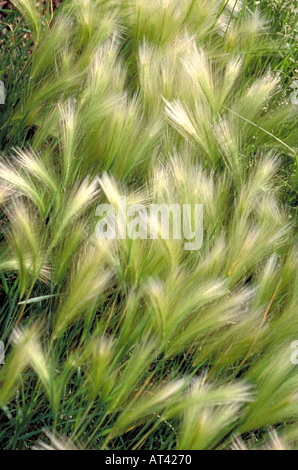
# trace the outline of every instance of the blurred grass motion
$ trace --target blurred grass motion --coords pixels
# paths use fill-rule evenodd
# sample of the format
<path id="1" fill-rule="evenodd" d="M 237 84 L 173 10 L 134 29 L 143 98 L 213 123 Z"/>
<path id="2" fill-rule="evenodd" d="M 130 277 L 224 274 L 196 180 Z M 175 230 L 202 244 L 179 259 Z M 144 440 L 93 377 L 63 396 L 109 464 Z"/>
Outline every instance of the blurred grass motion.
<path id="1" fill-rule="evenodd" d="M 0 446 L 6 449 L 46 448 L 121 449 L 281 449 L 298 447 L 297 419 L 298 415 L 297 369 L 291 362 L 291 343 L 298 339 L 297 295 L 298 288 L 296 212 L 297 108 L 290 99 L 297 66 L 292 35 L 287 42 L 287 53 L 278 34 L 295 35 L 293 10 L 283 7 L 284 21 L 271 2 L 203 0 L 66 0 L 54 13 L 51 1 L 45 9 L 32 0 L 15 0 L 1 27 L 0 79 L 5 83 L 7 100 L 1 107 L 0 128 L 1 157 L 0 164 L 1 241 L 0 250 L 0 338 L 6 345 L 6 363 L 0 368 Z M 128 203 L 204 204 L 204 243 L 200 251 L 184 251 L 184 240 L 96 240 L 95 235 L 95 208 L 102 203 L 116 204 L 118 196 L 126 195 Z"/>

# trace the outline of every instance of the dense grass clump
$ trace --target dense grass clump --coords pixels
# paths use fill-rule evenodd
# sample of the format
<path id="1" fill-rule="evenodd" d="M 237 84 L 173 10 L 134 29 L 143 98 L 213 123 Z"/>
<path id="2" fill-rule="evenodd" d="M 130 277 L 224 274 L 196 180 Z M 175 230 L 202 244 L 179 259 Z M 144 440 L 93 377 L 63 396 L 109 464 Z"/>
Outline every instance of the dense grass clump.
<path id="1" fill-rule="evenodd" d="M 296 77 L 295 39 L 291 38 L 284 49 L 284 34 L 297 34 L 289 10 L 284 10 L 284 23 L 279 25 L 268 2 L 206 0 L 66 0 L 57 10 L 33 0 L 14 0 L 15 9 L 5 14 L 10 27 L 1 26 L 5 40 L 0 68 L 7 94 L 0 119 L 0 202 L 1 206 L 0 285 L 0 338 L 6 346 L 6 363 L 0 367 L 0 446 L 7 449 L 30 448 L 140 449 L 196 449 L 297 448 L 298 393 L 295 345 L 298 338 L 297 296 L 298 290 L 296 211 L 297 110 L 291 86 Z M 185 240 L 121 237 L 113 240 L 96 238 L 96 207 L 104 202 L 116 207 L 119 196 L 126 196 L 127 204 L 203 204 L 204 216 L 203 246 L 198 250 L 185 251 Z M 157 235 L 161 231 L 157 220 L 151 220 Z"/>

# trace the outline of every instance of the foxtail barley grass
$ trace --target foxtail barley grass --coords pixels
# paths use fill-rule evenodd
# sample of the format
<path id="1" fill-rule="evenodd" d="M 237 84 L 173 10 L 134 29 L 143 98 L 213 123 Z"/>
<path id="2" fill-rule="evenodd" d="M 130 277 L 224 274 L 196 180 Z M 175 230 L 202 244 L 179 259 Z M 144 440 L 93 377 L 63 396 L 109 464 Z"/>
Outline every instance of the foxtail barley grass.
<path id="1" fill-rule="evenodd" d="M 297 139 L 294 133 L 297 108 L 285 95 L 285 81 L 277 70 L 279 42 L 271 37 L 270 21 L 248 1 L 192 0 L 80 0 L 66 1 L 54 14 L 43 16 L 33 0 L 14 0 L 31 32 L 32 54 L 26 58 L 27 81 L 5 123 L 11 141 L 2 150 L 0 164 L 1 237 L 0 265 L 1 285 L 0 338 L 6 346 L 6 363 L 0 366 L 0 444 L 2 448 L 75 449 L 272 449 L 298 448 L 297 422 L 298 414 L 297 366 L 291 362 L 291 343 L 298 339 L 297 294 L 297 234 L 291 207 L 281 197 L 284 161 L 290 162 L 287 184 L 294 185 L 297 159 Z M 102 203 L 114 205 L 122 194 L 130 204 L 202 204 L 204 209 L 203 245 L 199 250 L 185 251 L 183 239 L 96 239 L 96 207 Z"/>

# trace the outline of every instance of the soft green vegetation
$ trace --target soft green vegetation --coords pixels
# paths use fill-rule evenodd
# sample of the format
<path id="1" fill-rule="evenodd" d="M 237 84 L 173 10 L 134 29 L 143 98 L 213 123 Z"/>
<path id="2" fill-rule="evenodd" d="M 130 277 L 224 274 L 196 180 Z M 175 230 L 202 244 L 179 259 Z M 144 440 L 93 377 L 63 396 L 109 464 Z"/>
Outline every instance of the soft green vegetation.
<path id="1" fill-rule="evenodd" d="M 12 27 L 5 30 L 6 41 L 1 52 L 0 70 L 7 89 L 7 101 L 1 106 L 0 137 L 1 147 L 0 172 L 1 233 L 0 258 L 0 339 L 7 345 L 5 365 L 0 366 L 0 446 L 7 449 L 30 448 L 48 437 L 57 448 L 67 445 L 90 449 L 184 449 L 277 448 L 298 447 L 297 419 L 298 415 L 297 365 L 291 362 L 291 343 L 298 339 L 297 295 L 298 287 L 296 214 L 297 106 L 290 101 L 291 84 L 296 78 L 295 14 L 289 8 L 277 15 L 270 2 L 203 0 L 76 0 L 65 2 L 53 15 L 50 7 L 41 15 L 34 0 L 14 0 L 26 23 L 19 20 L 15 11 L 6 16 Z M 115 204 L 119 195 L 126 195 L 128 203 L 204 204 L 204 243 L 199 251 L 184 251 L 184 240 L 97 240 L 95 236 L 95 208 L 101 203 Z M 292 35 L 286 46 L 278 31 Z"/>

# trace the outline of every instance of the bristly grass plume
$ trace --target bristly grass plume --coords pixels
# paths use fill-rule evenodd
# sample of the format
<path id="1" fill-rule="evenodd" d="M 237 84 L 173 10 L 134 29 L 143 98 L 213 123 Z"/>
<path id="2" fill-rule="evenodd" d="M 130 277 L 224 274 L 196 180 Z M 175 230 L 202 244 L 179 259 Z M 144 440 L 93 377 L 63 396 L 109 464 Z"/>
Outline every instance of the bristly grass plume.
<path id="1" fill-rule="evenodd" d="M 291 345 L 298 340 L 297 294 L 298 284 L 296 211 L 297 107 L 290 99 L 291 81 L 296 79 L 291 39 L 288 43 L 289 55 L 282 48 L 273 14 L 269 15 L 267 2 L 206 0 L 67 0 L 55 11 L 43 9 L 33 0 L 14 0 L 17 9 L 7 15 L 12 28 L 0 30 L 6 37 L 12 60 L 0 56 L 0 78 L 6 85 L 6 100 L 0 120 L 0 195 L 1 213 L 0 256 L 0 339 L 5 345 L 5 364 L 0 366 L 0 447 L 7 449 L 155 449 L 161 450 L 238 449 L 289 449 L 298 447 L 297 421 L 298 417 L 297 366 L 291 360 Z M 203 244 L 199 250 L 186 251 L 181 239 L 96 238 L 96 207 L 103 203 L 115 207 L 118 197 L 125 196 L 128 204 L 204 205 Z M 156 233 L 160 232 L 159 220 L 154 220 Z M 15 23 L 16 15 L 22 15 L 21 23 Z"/>

